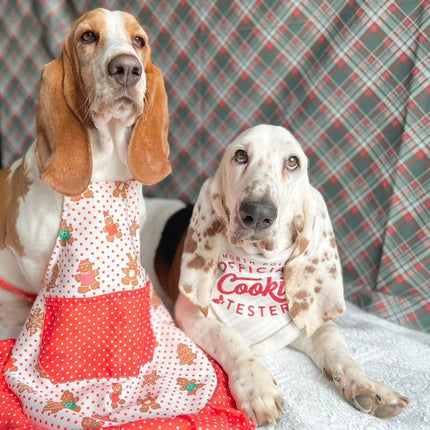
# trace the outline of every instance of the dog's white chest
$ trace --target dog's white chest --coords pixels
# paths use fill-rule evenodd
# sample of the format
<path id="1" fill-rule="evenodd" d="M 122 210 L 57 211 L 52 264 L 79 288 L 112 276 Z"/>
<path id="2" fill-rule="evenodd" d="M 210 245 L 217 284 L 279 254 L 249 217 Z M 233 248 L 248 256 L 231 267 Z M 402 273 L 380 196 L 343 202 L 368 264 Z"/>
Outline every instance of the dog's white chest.
<path id="1" fill-rule="evenodd" d="M 250 345 L 260 342 L 289 324 L 291 320 L 286 299 L 283 275 L 286 258 L 284 254 L 269 260 L 251 256 L 239 256 L 230 249 L 226 249 L 221 255 L 218 265 L 216 279 L 211 296 L 211 309 L 221 321 L 237 330 Z"/>

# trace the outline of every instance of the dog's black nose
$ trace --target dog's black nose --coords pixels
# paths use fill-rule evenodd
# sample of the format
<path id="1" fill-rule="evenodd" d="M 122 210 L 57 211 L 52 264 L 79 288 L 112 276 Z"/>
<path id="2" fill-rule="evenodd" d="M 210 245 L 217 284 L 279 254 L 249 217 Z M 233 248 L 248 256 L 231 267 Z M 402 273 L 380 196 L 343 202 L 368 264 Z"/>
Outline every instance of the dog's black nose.
<path id="1" fill-rule="evenodd" d="M 123 54 L 117 56 L 110 61 L 108 65 L 108 71 L 109 75 L 113 77 L 119 84 L 126 87 L 130 87 L 136 85 L 140 78 L 142 74 L 142 67 L 138 59 L 131 55 L 127 55 Z"/>
<path id="2" fill-rule="evenodd" d="M 244 202 L 240 205 L 239 212 L 240 217 L 243 223 L 246 227 L 253 228 L 257 230 L 262 230 L 266 229 L 271 226 L 277 217 L 277 209 L 269 202 L 265 200 L 254 202 Z"/>

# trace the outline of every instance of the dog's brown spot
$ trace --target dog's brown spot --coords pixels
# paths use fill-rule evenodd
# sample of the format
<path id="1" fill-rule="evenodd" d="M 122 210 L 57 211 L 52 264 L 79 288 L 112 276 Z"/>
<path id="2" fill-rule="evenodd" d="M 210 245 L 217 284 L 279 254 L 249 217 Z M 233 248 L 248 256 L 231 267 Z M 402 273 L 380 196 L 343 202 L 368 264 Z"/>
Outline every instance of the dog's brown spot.
<path id="1" fill-rule="evenodd" d="M 215 219 L 210 227 L 208 227 L 204 233 L 205 238 L 207 236 L 212 237 L 223 230 L 224 226 L 224 225 L 221 219 L 217 218 L 219 219 Z"/>
<path id="2" fill-rule="evenodd" d="M 337 277 L 337 270 L 336 266 L 331 266 L 328 268 L 328 272 L 333 276 L 331 277 L 335 278 Z"/>
<path id="3" fill-rule="evenodd" d="M 305 271 L 309 273 L 313 273 L 316 269 L 316 267 L 314 266 L 305 266 Z"/>
<path id="4" fill-rule="evenodd" d="M 298 245 L 300 253 L 304 253 L 309 244 L 309 240 L 305 238 L 301 237 L 303 238 L 299 238 L 298 243 Z"/>
<path id="5" fill-rule="evenodd" d="M 305 291 L 302 290 L 300 291 L 295 295 L 295 299 L 300 300 L 304 300 L 308 298 L 309 297 L 309 293 Z"/>
<path id="6" fill-rule="evenodd" d="M 307 291 L 302 290 L 295 294 L 293 302 L 294 302 L 293 306 L 290 309 L 290 314 L 293 319 L 301 312 L 309 309 L 311 303 L 313 303 L 313 299 Z"/>
<path id="7" fill-rule="evenodd" d="M 187 265 L 188 268 L 192 268 L 202 270 L 204 267 L 206 263 L 206 260 L 201 256 L 200 255 L 196 255 Z"/>
<path id="8" fill-rule="evenodd" d="M 292 273 L 291 269 L 288 267 L 286 267 L 284 271 L 284 284 L 288 284 L 287 283 L 290 278 L 292 274 Z"/>
<path id="9" fill-rule="evenodd" d="M 293 319 L 296 318 L 299 313 L 305 310 L 308 310 L 309 308 L 309 303 L 307 302 L 303 302 L 301 303 L 296 303 L 292 306 L 290 310 L 290 314 Z"/>
<path id="10" fill-rule="evenodd" d="M 19 214 L 19 199 L 26 195 L 32 182 L 29 177 L 23 161 L 20 166 L 15 169 L 12 174 L 10 168 L 0 169 L 0 225 L 4 227 L 0 231 L 0 249 L 10 248 L 20 256 L 24 256 L 24 249 L 19 237 L 16 227 Z"/>
<path id="11" fill-rule="evenodd" d="M 192 260 L 187 264 L 187 267 L 191 269 L 196 269 L 201 270 L 205 272 L 208 272 L 214 265 L 215 264 L 213 260 L 207 260 L 197 253 Z"/>
<path id="12" fill-rule="evenodd" d="M 184 252 L 187 253 L 191 253 L 191 254 L 195 252 L 197 248 L 197 243 L 193 238 L 194 234 L 194 231 L 191 227 L 188 231 L 187 236 L 185 240 L 184 247 Z"/>
<path id="13" fill-rule="evenodd" d="M 191 293 L 193 289 L 192 285 L 188 284 L 187 284 L 183 286 L 183 290 L 185 294 L 191 294 Z"/>
<path id="14" fill-rule="evenodd" d="M 318 287 L 318 286 L 314 288 L 314 292 L 317 293 L 319 293 L 321 291 L 321 287 Z"/>

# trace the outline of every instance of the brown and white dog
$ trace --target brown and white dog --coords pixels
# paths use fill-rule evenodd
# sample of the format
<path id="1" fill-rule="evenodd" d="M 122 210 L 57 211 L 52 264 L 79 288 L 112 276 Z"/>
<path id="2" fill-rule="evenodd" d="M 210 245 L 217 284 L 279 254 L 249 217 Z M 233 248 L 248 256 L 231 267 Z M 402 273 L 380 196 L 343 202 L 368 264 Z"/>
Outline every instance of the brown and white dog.
<path id="1" fill-rule="evenodd" d="M 339 328 L 331 320 L 344 310 L 343 288 L 340 262 L 328 212 L 322 196 L 309 182 L 307 171 L 307 159 L 297 140 L 283 127 L 261 125 L 247 130 L 227 147 L 216 174 L 204 183 L 193 211 L 182 203 L 156 199 L 147 202 L 149 228 L 143 231 L 145 243 L 160 242 L 154 256 L 144 255 L 144 263 L 153 280 L 157 279 L 170 301 L 171 309 L 175 301 L 175 318 L 180 327 L 200 346 L 219 362 L 228 375 L 230 388 L 239 408 L 258 424 L 276 422 L 282 414 L 282 401 L 271 374 L 255 357 L 273 352 L 287 345 L 307 354 L 322 372 L 340 387 L 347 401 L 361 411 L 383 418 L 389 418 L 401 412 L 410 401 L 387 386 L 368 378 L 351 357 Z M 189 224 L 188 233 L 181 236 Z"/>
<path id="2" fill-rule="evenodd" d="M 167 98 L 161 71 L 151 63 L 151 51 L 146 33 L 134 17 L 126 13 L 96 9 L 84 15 L 75 22 L 67 36 L 61 57 L 46 65 L 43 69 L 41 87 L 36 115 L 37 138 L 22 158 L 0 172 L 0 318 L 3 325 L 22 324 L 27 317 L 32 297 L 40 291 L 45 271 L 57 237 L 61 219 L 63 196 L 74 196 L 83 192 L 91 181 L 126 180 L 133 178 L 144 184 L 154 184 L 168 175 L 172 169 L 169 162 Z"/>

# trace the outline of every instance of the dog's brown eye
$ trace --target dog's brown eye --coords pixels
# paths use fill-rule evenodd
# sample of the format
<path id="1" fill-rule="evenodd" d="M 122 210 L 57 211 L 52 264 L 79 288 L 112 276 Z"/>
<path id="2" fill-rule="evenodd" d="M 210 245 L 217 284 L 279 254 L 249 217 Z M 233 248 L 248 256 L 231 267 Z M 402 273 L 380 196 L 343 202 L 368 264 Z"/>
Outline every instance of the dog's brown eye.
<path id="1" fill-rule="evenodd" d="M 133 39 L 133 43 L 136 47 L 141 48 L 145 47 L 146 43 L 143 37 L 138 36 Z"/>
<path id="2" fill-rule="evenodd" d="M 285 163 L 285 166 L 288 170 L 292 171 L 298 168 L 300 165 L 298 158 L 296 156 L 292 156 L 288 158 Z"/>
<path id="3" fill-rule="evenodd" d="M 241 149 L 240 149 L 235 152 L 234 157 L 235 162 L 239 164 L 246 164 L 248 161 L 248 155 L 246 151 Z"/>
<path id="4" fill-rule="evenodd" d="M 88 44 L 97 41 L 97 36 L 94 32 L 90 31 L 87 31 L 82 34 L 80 39 L 82 43 Z"/>

